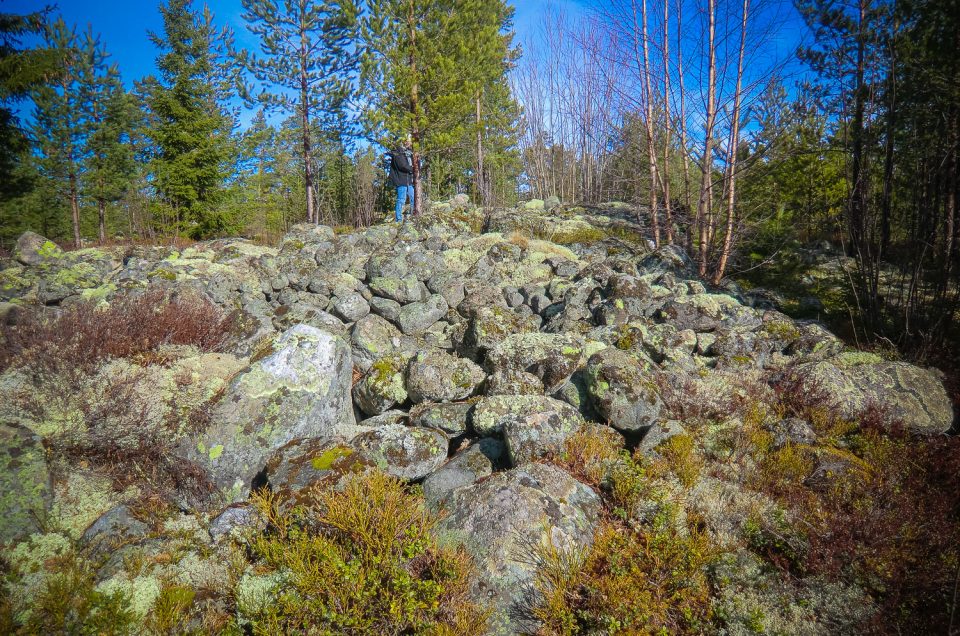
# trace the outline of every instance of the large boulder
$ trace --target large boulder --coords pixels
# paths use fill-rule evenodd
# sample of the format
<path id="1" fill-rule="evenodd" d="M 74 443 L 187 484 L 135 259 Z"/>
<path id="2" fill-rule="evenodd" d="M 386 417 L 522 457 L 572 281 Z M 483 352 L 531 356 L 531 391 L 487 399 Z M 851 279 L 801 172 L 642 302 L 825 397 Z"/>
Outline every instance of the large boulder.
<path id="1" fill-rule="evenodd" d="M 444 434 L 436 430 L 399 424 L 389 424 L 360 434 L 351 441 L 351 445 L 383 471 L 396 477 L 407 480 L 419 480 L 437 470 L 448 458 L 448 441 Z"/>
<path id="2" fill-rule="evenodd" d="M 263 469 L 270 454 L 281 446 L 296 438 L 322 438 L 350 437 L 356 430 L 350 391 L 353 370 L 349 346 L 342 338 L 306 325 L 297 325 L 276 339 L 272 353 L 253 364 L 233 381 L 226 393 L 216 405 L 211 416 L 212 425 L 184 449 L 187 458 L 206 468 L 212 480 L 227 500 L 234 501 L 246 496 L 254 477 Z"/>
<path id="3" fill-rule="evenodd" d="M 491 372 L 499 371 L 509 375 L 518 371 L 533 373 L 543 384 L 545 394 L 552 394 L 569 379 L 573 372 L 585 362 L 587 348 L 583 338 L 574 334 L 560 334 L 532 332 L 512 334 L 497 343 L 487 352 L 486 365 Z"/>
<path id="4" fill-rule="evenodd" d="M 39 520 L 44 518 L 52 500 L 52 486 L 45 456 L 45 450 L 39 437 L 26 427 L 14 424 L 1 424 L 0 429 L 0 493 L 0 502 L 3 512 L 0 522 L 0 546 L 40 530 Z"/>
<path id="5" fill-rule="evenodd" d="M 375 470 L 374 463 L 362 455 L 355 446 L 346 441 L 319 438 L 295 439 L 281 447 L 270 457 L 265 470 L 265 485 L 280 495 L 283 500 L 293 503 L 305 500 L 313 493 L 320 490 L 339 487 L 345 477 L 369 470 Z"/>
<path id="6" fill-rule="evenodd" d="M 463 545 L 473 557 L 478 571 L 478 579 L 470 592 L 477 601 L 490 604 L 493 611 L 490 626 L 491 634 L 532 633 L 533 627 L 518 617 L 533 581 L 536 561 L 534 551 L 537 546 L 551 544 L 561 550 L 579 548 L 592 544 L 600 507 L 600 499 L 593 490 L 553 465 L 531 463 L 505 472 L 495 473 L 482 481 L 456 489 L 446 499 L 447 516 L 438 525 L 438 535 L 447 543 Z"/>
<path id="7" fill-rule="evenodd" d="M 921 434 L 939 434 L 951 429 L 954 419 L 953 406 L 941 379 L 934 371 L 902 362 L 887 362 L 872 354 L 851 353 L 837 356 L 826 361 L 801 364 L 791 371 L 791 376 L 801 383 L 809 395 L 822 395 L 844 418 L 856 419 L 870 406 L 880 408 L 888 423 L 898 422 L 913 432 Z"/>
<path id="8" fill-rule="evenodd" d="M 536 415 L 554 413 L 570 424 L 576 424 L 582 421 L 580 413 L 573 407 L 565 402 L 541 395 L 501 395 L 486 397 L 476 404 L 473 412 L 472 423 L 475 433 L 481 436 L 498 436 L 502 434 L 506 424 Z"/>
<path id="9" fill-rule="evenodd" d="M 63 252 L 60 247 L 48 239 L 31 231 L 26 231 L 19 237 L 14 247 L 13 256 L 21 264 L 29 266 L 35 266 L 52 259 L 63 257 Z"/>
<path id="10" fill-rule="evenodd" d="M 482 369 L 475 363 L 470 360 L 457 357 L 442 351 L 422 352 L 410 361 L 406 375 L 406 386 L 411 399 L 414 403 L 427 402 L 448 402 L 466 399 L 475 392 L 486 376 Z"/>
<path id="11" fill-rule="evenodd" d="M 676 297 L 664 305 L 658 312 L 659 319 L 675 326 L 678 330 L 689 329 L 698 332 L 714 331 L 721 327 L 732 329 L 753 329 L 760 326 L 761 320 L 756 310 L 742 305 L 733 297 L 725 294 L 700 293 Z"/>
<path id="12" fill-rule="evenodd" d="M 609 425 L 623 432 L 643 432 L 658 420 L 663 406 L 655 380 L 651 364 L 625 352 L 611 347 L 594 354 L 589 360 L 586 373 L 589 393 L 596 409 Z"/>

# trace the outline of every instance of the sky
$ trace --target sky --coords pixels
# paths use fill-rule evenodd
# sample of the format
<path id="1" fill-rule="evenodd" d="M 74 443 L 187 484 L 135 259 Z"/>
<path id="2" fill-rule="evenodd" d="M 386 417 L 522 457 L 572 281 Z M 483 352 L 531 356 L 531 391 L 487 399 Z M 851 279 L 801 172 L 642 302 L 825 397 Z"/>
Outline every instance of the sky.
<path id="1" fill-rule="evenodd" d="M 159 0 L 58 0 L 53 14 L 62 16 L 68 24 L 75 24 L 78 31 L 86 31 L 88 24 L 100 37 L 113 62 L 119 66 L 123 80 L 128 87 L 132 87 L 134 81 L 156 72 L 155 61 L 158 52 L 147 35 L 148 31 L 159 32 L 163 25 L 157 8 Z M 529 34 L 539 29 L 545 15 L 549 9 L 562 11 L 569 19 L 574 20 L 587 16 L 593 8 L 602 8 L 607 0 L 510 0 L 516 9 L 514 25 L 518 43 L 525 45 Z M 238 46 L 255 49 L 258 43 L 247 30 L 243 20 L 240 0 L 208 0 L 217 24 L 231 27 L 235 33 Z M 770 2 L 782 2 L 781 18 L 783 22 L 778 30 L 779 35 L 769 42 L 769 46 L 781 53 L 794 51 L 799 41 L 801 22 L 790 0 L 766 0 Z M 26 13 L 55 2 L 42 0 L 0 0 L 0 12 Z M 252 116 L 252 111 L 241 114 L 240 125 L 244 126 Z M 197 7 L 204 5 L 201 0 L 196 0 Z"/>
<path id="2" fill-rule="evenodd" d="M 156 49 L 147 36 L 148 31 L 161 31 L 162 23 L 156 3 L 146 0 L 60 0 L 55 2 L 55 15 L 62 15 L 67 24 L 76 24 L 78 31 L 85 31 L 88 24 L 101 36 L 101 40 L 112 57 L 112 61 L 118 64 L 125 83 L 130 87 L 133 81 L 155 72 Z M 549 5 L 561 8 L 572 17 L 586 12 L 591 2 L 599 2 L 603 0 L 512 0 L 516 10 L 515 28 L 521 35 L 537 25 Z M 243 20 L 240 0 L 207 0 L 219 25 L 230 26 L 235 32 L 238 45 L 254 48 L 258 45 L 247 31 Z M 47 3 L 42 0 L 0 0 L 0 12 L 24 13 L 36 10 Z M 204 4 L 198 0 L 197 6 Z"/>

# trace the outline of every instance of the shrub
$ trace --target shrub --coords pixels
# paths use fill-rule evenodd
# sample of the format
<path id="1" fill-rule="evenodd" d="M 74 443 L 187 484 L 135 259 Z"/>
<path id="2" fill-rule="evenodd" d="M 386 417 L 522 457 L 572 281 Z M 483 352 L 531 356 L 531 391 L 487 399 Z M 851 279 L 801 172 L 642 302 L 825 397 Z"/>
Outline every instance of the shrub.
<path id="1" fill-rule="evenodd" d="M 585 483 L 597 488 L 604 481 L 612 467 L 620 457 L 624 440 L 616 431 L 609 427 L 596 425 L 589 425 L 580 428 L 565 442 L 562 452 L 554 458 L 554 463 Z"/>
<path id="2" fill-rule="evenodd" d="M 430 533 L 438 518 L 427 510 L 421 497 L 411 492 L 399 480 L 381 473 L 349 477 L 343 489 L 313 492 L 309 503 L 285 511 L 287 503 L 265 492 L 254 497 L 257 507 L 269 521 L 274 532 L 254 538 L 250 546 L 258 573 L 265 575 L 275 574 L 278 588 L 267 604 L 254 610 L 249 618 L 254 633 L 431 634 L 467 635 L 485 633 L 487 614 L 467 597 L 472 565 L 464 551 L 440 547 Z"/>
<path id="3" fill-rule="evenodd" d="M 52 318 L 36 312 L 22 324 L 5 327 L 0 332 L 0 372 L 15 365 L 27 368 L 38 376 L 85 374 L 105 360 L 113 358 L 132 358 L 153 353 L 162 345 L 193 345 L 203 351 L 217 351 L 225 345 L 233 331 L 236 317 L 223 311 L 206 298 L 194 292 L 168 295 L 164 289 L 154 288 L 141 293 L 119 297 L 103 308 L 87 301 L 71 305 Z"/>
<path id="4" fill-rule="evenodd" d="M 692 487 L 699 478 L 702 465 L 702 461 L 694 446 L 694 440 L 690 435 L 681 434 L 671 437 L 656 447 L 657 452 L 661 454 L 670 470 L 674 473 L 683 485 L 688 488 Z"/>
<path id="5" fill-rule="evenodd" d="M 711 616 L 710 588 L 705 567 L 715 559 L 715 551 L 706 534 L 695 527 L 678 529 L 677 522 L 669 508 L 665 508 L 649 528 L 640 528 L 610 521 L 602 522 L 592 547 L 585 550 L 564 551 L 547 544 L 537 552 L 538 567 L 535 584 L 539 599 L 532 609 L 533 616 L 540 624 L 542 634 L 558 635 L 591 634 L 685 634 L 700 633 L 708 627 Z"/>
<path id="6" fill-rule="evenodd" d="M 37 594 L 31 598 L 23 622 L 18 621 L 9 598 L 0 600 L 0 625 L 4 634 L 94 634 L 108 636 L 134 634 L 137 619 L 130 607 L 130 599 L 121 592 L 106 593 L 96 590 L 92 564 L 71 553 L 60 558 L 56 565 L 57 571 L 46 578 Z M 0 589 L 5 590 L 5 584 Z"/>

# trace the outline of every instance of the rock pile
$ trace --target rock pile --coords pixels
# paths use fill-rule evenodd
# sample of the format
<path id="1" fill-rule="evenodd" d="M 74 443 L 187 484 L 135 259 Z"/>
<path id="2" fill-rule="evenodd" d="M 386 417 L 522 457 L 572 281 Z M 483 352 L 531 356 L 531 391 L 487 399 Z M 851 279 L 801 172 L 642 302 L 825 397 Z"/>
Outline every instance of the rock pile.
<path id="1" fill-rule="evenodd" d="M 13 324 L 28 305 L 55 312 L 78 301 L 101 302 L 151 286 L 196 291 L 240 317 L 244 329 L 224 355 L 240 370 L 217 386 L 205 429 L 183 432 L 176 451 L 183 461 L 200 466 L 217 489 L 217 497 L 204 502 L 207 523 L 190 527 L 212 543 L 257 520 L 242 503 L 255 485 L 292 495 L 374 467 L 406 480 L 422 482 L 427 500 L 448 511 L 440 529 L 444 539 L 467 546 L 481 571 L 475 594 L 495 605 L 495 631 L 516 632 L 512 610 L 531 581 L 531 566 L 516 557 L 520 543 L 590 544 L 597 521 L 600 500 L 594 490 L 541 459 L 563 452 L 563 443 L 584 426 L 612 427 L 632 445 L 648 449 L 684 428 L 676 419 L 676 401 L 717 412 L 739 396 L 746 381 L 760 387 L 787 380 L 822 392 L 850 417 L 869 404 L 884 408 L 917 434 L 938 434 L 952 426 L 952 406 L 935 371 L 852 352 L 816 322 L 796 322 L 774 310 L 752 309 L 734 294 L 704 286 L 686 255 L 674 246 L 652 251 L 617 206 L 587 212 L 550 201 L 530 204 L 523 214 L 442 204 L 414 224 L 378 226 L 339 236 L 329 227 L 294 226 L 276 249 L 234 239 L 200 243 L 182 250 L 134 247 L 126 252 L 94 249 L 65 253 L 36 235 L 26 234 L 0 272 L 0 317 Z M 10 541 L 36 531 L 25 510 L 31 508 L 62 515 L 70 489 L 91 489 L 95 480 L 61 474 L 55 485 L 37 442 L 45 424 L 6 409 L 2 433 L 9 441 L 0 452 L 6 514 L 0 538 Z M 122 507 L 121 497 L 94 494 L 81 539 L 102 541 L 104 535 L 125 536 L 124 544 L 157 542 Z M 151 581 L 114 573 L 146 597 L 156 598 Z M 15 370 L 9 370 L 0 384 L 7 397 L 15 390 Z M 796 421 L 783 429 L 810 436 L 810 428 Z"/>

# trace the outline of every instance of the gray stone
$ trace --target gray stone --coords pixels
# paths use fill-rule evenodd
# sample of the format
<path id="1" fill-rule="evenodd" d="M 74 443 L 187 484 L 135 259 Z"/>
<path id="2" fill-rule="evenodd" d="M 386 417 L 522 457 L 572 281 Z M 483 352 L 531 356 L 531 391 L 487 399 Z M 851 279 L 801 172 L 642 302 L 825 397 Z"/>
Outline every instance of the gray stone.
<path id="1" fill-rule="evenodd" d="M 577 410 L 570 405 L 550 397 L 530 395 L 518 395 L 510 396 L 487 396 L 477 403 L 472 416 L 472 425 L 476 434 L 482 436 L 502 435 L 504 425 L 518 417 L 526 417 L 540 413 L 557 413 L 565 420 L 572 422 L 580 422 L 582 418 Z"/>
<path id="2" fill-rule="evenodd" d="M 398 319 L 401 310 L 401 306 L 399 302 L 375 296 L 369 300 L 371 311 L 375 314 L 389 321 L 394 322 Z"/>
<path id="3" fill-rule="evenodd" d="M 517 466 L 526 462 L 541 459 L 562 453 L 565 442 L 585 423 L 579 416 L 575 417 L 568 411 L 563 414 L 556 411 L 545 411 L 526 415 L 519 415 L 508 417 L 503 425 L 503 434 L 511 465 Z"/>
<path id="4" fill-rule="evenodd" d="M 663 405 L 649 363 L 643 363 L 634 356 L 615 348 L 608 348 L 591 356 L 586 370 L 589 392 L 595 407 L 608 424 L 621 431 L 642 432 L 658 421 Z"/>
<path id="5" fill-rule="evenodd" d="M 442 351 L 421 352 L 411 360 L 406 373 L 406 384 L 410 398 L 414 403 L 425 402 L 448 402 L 466 399 L 475 392 L 486 376 L 482 369 L 475 363 L 467 359 L 457 357 Z"/>
<path id="6" fill-rule="evenodd" d="M 445 315 L 448 310 L 448 305 L 441 295 L 435 294 L 422 302 L 412 303 L 403 307 L 398 318 L 399 327 L 404 334 L 413 335 L 418 335 L 422 334 Z"/>
<path id="7" fill-rule="evenodd" d="M 332 302 L 333 306 L 333 311 L 336 316 L 348 323 L 355 322 L 359 320 L 370 313 L 370 307 L 361 294 L 355 292 L 340 298 L 334 298 Z"/>
<path id="8" fill-rule="evenodd" d="M 472 484 L 478 480 L 492 474 L 495 466 L 505 452 L 503 443 L 493 438 L 484 438 L 459 453 L 443 466 L 425 479 L 422 485 L 424 496 L 429 505 L 435 508 L 445 501 L 448 496 L 456 490 Z"/>
<path id="9" fill-rule="evenodd" d="M 410 411 L 410 425 L 443 430 L 452 435 L 461 435 L 467 431 L 469 415 L 474 405 L 466 402 L 434 404 L 425 403 L 415 406 Z"/>
<path id="10" fill-rule="evenodd" d="M 35 266 L 47 261 L 60 258 L 64 255 L 62 249 L 51 241 L 42 236 L 31 231 L 27 231 L 20 235 L 14 247 L 13 256 L 16 261 L 27 266 Z"/>
<path id="11" fill-rule="evenodd" d="M 266 522 L 253 505 L 243 502 L 228 506 L 212 518 L 208 526 L 208 533 L 214 542 L 231 539 L 235 540 L 241 539 L 246 532 L 265 528 Z"/>
<path id="12" fill-rule="evenodd" d="M 534 632 L 536 626 L 525 623 L 518 618 L 526 593 L 532 585 L 536 568 L 533 547 L 549 543 L 560 550 L 584 549 L 592 543 L 600 508 L 600 498 L 590 489 L 553 465 L 529 463 L 518 468 L 494 474 L 471 485 L 455 489 L 446 499 L 447 516 L 438 524 L 437 533 L 446 544 L 464 546 L 473 557 L 479 577 L 470 591 L 475 600 L 492 606 L 493 612 L 488 633 L 502 635 Z"/>
<path id="13" fill-rule="evenodd" d="M 406 337 L 392 324 L 380 316 L 370 314 L 357 321 L 353 327 L 351 334 L 351 350 L 354 364 L 363 372 L 367 371 L 375 361 L 385 356 L 408 351 L 412 352 L 416 349 L 414 343 Z"/>
<path id="14" fill-rule="evenodd" d="M 180 453 L 204 468 L 229 503 L 246 497 L 254 477 L 263 467 L 273 451 L 295 438 L 334 437 L 354 434 L 355 422 L 350 392 L 353 366 L 348 345 L 342 338 L 307 325 L 297 325 L 281 335 L 275 343 L 273 353 L 254 363 L 236 378 L 214 408 L 210 427 L 196 438 L 181 445 Z"/>
<path id="15" fill-rule="evenodd" d="M 369 370 L 353 385 L 352 394 L 355 403 L 366 416 L 373 416 L 383 414 L 395 406 L 406 402 L 408 398 L 408 393 L 404 379 L 406 369 L 410 356 L 402 353 L 383 357 L 373 363 Z"/>
<path id="16" fill-rule="evenodd" d="M 448 454 L 448 441 L 443 433 L 430 429 L 395 424 L 379 427 L 360 434 L 349 443 L 380 469 L 398 478 L 414 481 L 421 479 L 434 472 L 446 461 Z"/>
<path id="17" fill-rule="evenodd" d="M 122 504 L 112 508 L 103 514 L 85 530 L 80 541 L 96 556 L 101 556 L 113 551 L 125 544 L 141 540 L 147 536 L 149 529 L 147 525 L 133 516 L 128 506 Z"/>
<path id="18" fill-rule="evenodd" d="M 396 278 L 378 277 L 371 279 L 369 285 L 372 292 L 377 296 L 405 304 L 426 300 L 429 294 L 425 285 L 414 275 L 409 275 L 402 278 Z"/>

